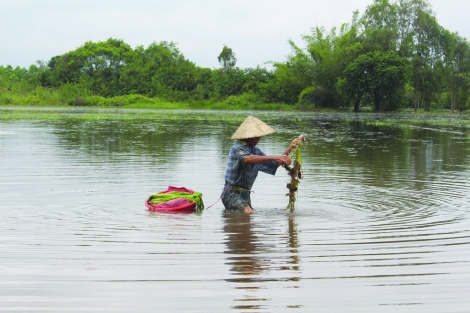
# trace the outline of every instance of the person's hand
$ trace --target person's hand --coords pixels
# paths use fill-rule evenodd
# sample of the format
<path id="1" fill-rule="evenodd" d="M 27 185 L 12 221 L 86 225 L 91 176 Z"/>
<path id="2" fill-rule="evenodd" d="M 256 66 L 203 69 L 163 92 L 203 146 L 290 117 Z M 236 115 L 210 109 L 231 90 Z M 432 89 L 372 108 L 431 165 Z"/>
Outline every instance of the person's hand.
<path id="1" fill-rule="evenodd" d="M 279 157 L 278 155 L 277 161 L 279 166 L 284 165 L 290 165 L 291 163 L 291 159 L 286 155 L 280 155 Z"/>
<path id="2" fill-rule="evenodd" d="M 300 136 L 296 138 L 291 142 L 291 146 L 294 145 L 294 147 L 298 144 L 304 141 L 305 141 L 305 139 L 304 135 L 300 135 Z"/>
<path id="3" fill-rule="evenodd" d="M 302 135 L 300 135 L 300 136 L 294 139 L 291 143 L 287 149 L 283 154 L 284 155 L 288 155 L 292 152 L 291 151 L 295 149 L 297 145 L 305 141 L 305 137 Z"/>

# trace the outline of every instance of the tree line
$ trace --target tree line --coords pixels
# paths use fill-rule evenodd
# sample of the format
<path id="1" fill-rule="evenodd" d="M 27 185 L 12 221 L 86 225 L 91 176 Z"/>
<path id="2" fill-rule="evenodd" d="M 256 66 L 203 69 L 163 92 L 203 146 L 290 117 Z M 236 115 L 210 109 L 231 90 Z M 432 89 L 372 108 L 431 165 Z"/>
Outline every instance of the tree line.
<path id="1" fill-rule="evenodd" d="M 467 110 L 470 106 L 470 45 L 467 39 L 440 26 L 427 0 L 374 0 L 361 17 L 358 11 L 354 12 L 351 21 L 329 31 L 321 27 L 314 27 L 309 34 L 302 37 L 303 47 L 292 40 L 288 41 L 292 51 L 285 61 L 273 63 L 272 71 L 261 67 L 243 69 L 236 66 L 236 55 L 229 46 L 224 46 L 218 58 L 221 68 L 204 68 L 185 58 L 175 43 L 163 41 L 133 48 L 122 40 L 112 38 L 99 42 L 88 42 L 75 50 L 53 57 L 47 62 L 38 62 L 27 69 L 0 66 L 0 103 L 6 103 L 5 96 L 8 92 L 20 91 L 30 94 L 39 94 L 38 90 L 57 90 L 64 94 L 63 100 L 76 105 L 88 105 L 99 104 L 100 99 L 132 95 L 149 98 L 159 98 L 168 101 L 224 101 L 229 105 L 249 102 L 262 104 L 279 103 L 293 105 L 302 109 L 329 108 L 333 109 L 350 108 L 357 112 L 364 107 L 369 107 L 376 111 L 393 111 L 401 108 Z"/>

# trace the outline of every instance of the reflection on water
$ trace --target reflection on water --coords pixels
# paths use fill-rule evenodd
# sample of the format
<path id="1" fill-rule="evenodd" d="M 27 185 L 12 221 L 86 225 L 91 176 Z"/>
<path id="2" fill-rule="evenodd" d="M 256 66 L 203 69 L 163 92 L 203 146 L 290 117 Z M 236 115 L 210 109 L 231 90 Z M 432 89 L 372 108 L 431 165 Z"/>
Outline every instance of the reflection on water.
<path id="1" fill-rule="evenodd" d="M 167 113 L 149 120 L 82 120 L 71 118 L 53 121 L 0 121 L 0 311 L 38 312 L 171 312 L 283 312 L 287 311 L 314 312 L 465 312 L 469 302 L 470 278 L 468 246 L 470 242 L 469 194 L 469 124 L 460 116 L 426 116 L 424 121 L 404 122 L 404 115 L 263 113 L 259 112 L 197 112 L 198 119 L 189 119 L 195 112 Z M 288 174 L 281 168 L 275 176 L 259 174 L 251 200 L 258 213 L 251 215 L 225 213 L 219 199 L 228 152 L 232 144 L 230 137 L 247 114 L 253 114 L 272 125 L 278 132 L 262 139 L 259 146 L 268 154 L 282 152 L 290 141 L 302 132 L 308 139 L 303 155 L 304 178 L 300 183 L 296 213 L 286 214 Z M 166 189 L 168 185 L 183 186 L 202 192 L 206 206 L 215 205 L 201 214 L 164 214 L 147 212 L 143 202 L 149 195 Z"/>
<path id="2" fill-rule="evenodd" d="M 287 242 L 274 242 L 265 239 L 270 235 L 269 229 L 263 229 L 263 225 L 255 222 L 252 215 L 229 212 L 223 214 L 224 222 L 225 244 L 226 264 L 230 265 L 231 278 L 225 280 L 236 284 L 231 288 L 241 290 L 241 295 L 234 300 L 236 304 L 231 308 L 242 309 L 267 309 L 268 307 L 264 302 L 271 299 L 257 296 L 256 290 L 265 289 L 263 285 L 265 282 L 280 281 L 290 281 L 295 282 L 299 280 L 299 274 L 295 273 L 299 270 L 299 263 L 297 247 L 297 236 L 294 223 L 292 217 L 288 218 L 288 229 Z M 285 275 L 278 275 L 284 278 L 267 278 L 273 275 L 278 276 L 275 271 L 288 271 L 297 274 L 293 277 L 285 277 Z M 301 307 L 301 305 L 291 305 L 288 307 Z M 280 250 L 285 250 L 285 253 L 279 253 Z M 297 288 L 297 285 L 292 285 L 291 288 Z"/>

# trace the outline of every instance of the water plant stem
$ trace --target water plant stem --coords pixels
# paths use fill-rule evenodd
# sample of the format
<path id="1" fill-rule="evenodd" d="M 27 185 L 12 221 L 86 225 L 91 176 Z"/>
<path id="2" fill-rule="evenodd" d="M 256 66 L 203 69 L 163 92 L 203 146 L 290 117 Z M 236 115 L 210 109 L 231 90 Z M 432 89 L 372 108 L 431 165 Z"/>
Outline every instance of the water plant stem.
<path id="1" fill-rule="evenodd" d="M 305 136 L 301 135 L 293 141 L 289 147 L 284 153 L 285 154 L 290 156 L 293 161 L 293 168 L 286 165 L 283 166 L 288 172 L 289 176 L 291 176 L 291 181 L 286 186 L 290 191 L 285 195 L 289 197 L 288 204 L 286 210 L 293 214 L 295 208 L 295 204 L 298 191 L 298 185 L 303 176 L 301 169 L 302 160 L 301 155 L 301 148 L 305 141 Z"/>

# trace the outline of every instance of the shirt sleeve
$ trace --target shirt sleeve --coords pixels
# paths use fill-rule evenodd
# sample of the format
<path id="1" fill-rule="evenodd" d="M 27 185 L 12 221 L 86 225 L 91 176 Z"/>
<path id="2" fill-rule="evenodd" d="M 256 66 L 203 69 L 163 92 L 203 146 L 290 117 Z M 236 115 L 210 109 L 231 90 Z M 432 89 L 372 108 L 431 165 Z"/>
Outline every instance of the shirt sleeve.
<path id="1" fill-rule="evenodd" d="M 240 145 L 234 149 L 234 157 L 239 161 L 243 163 L 244 156 L 245 157 L 253 154 L 246 150 L 244 146 Z"/>
<path id="2" fill-rule="evenodd" d="M 258 165 L 258 170 L 267 174 L 274 175 L 275 175 L 276 172 L 278 167 L 278 162 L 276 161 L 271 161 L 259 164 Z M 256 147 L 254 153 L 255 155 L 266 156 L 266 154 L 259 149 L 257 148 Z"/>
<path id="3" fill-rule="evenodd" d="M 278 162 L 274 161 L 270 161 L 265 163 L 259 164 L 259 171 L 261 171 L 268 174 L 275 175 L 278 167 Z"/>

